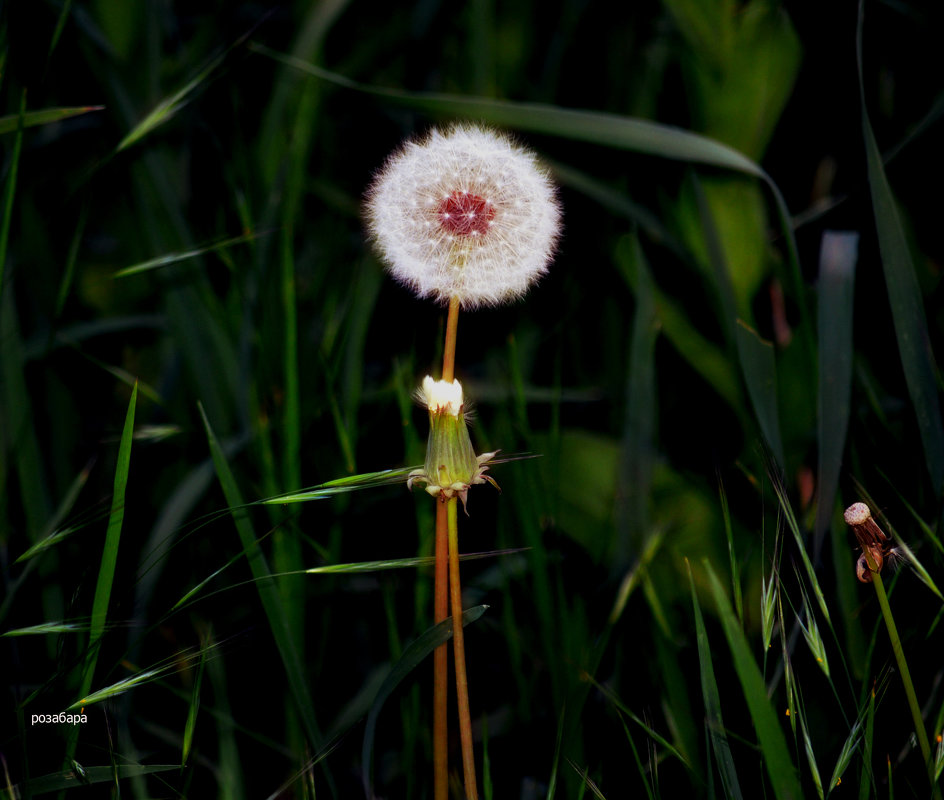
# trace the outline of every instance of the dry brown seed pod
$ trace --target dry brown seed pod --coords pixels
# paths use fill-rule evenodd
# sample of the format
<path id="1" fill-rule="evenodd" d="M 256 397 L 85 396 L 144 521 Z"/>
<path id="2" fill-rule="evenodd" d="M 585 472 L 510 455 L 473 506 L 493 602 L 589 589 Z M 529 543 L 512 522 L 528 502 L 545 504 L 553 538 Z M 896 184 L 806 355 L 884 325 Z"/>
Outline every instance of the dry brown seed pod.
<path id="1" fill-rule="evenodd" d="M 881 529 L 872 517 L 869 507 L 863 502 L 851 504 L 844 512 L 844 520 L 852 529 L 856 537 L 862 552 L 856 563 L 856 573 L 859 580 L 864 583 L 872 583 L 874 573 L 881 571 L 890 542 L 889 538 Z M 869 565 L 869 555 L 876 566 L 872 570 Z"/>

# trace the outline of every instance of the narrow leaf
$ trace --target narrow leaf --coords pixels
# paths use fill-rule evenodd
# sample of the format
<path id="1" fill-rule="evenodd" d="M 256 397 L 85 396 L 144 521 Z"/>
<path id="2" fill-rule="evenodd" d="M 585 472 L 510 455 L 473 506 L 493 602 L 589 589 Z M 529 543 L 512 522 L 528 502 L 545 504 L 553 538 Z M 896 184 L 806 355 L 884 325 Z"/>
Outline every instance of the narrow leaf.
<path id="1" fill-rule="evenodd" d="M 372 784 L 372 761 L 374 737 L 378 716 L 386 700 L 399 684 L 421 661 L 438 647 L 448 641 L 452 635 L 452 618 L 450 617 L 430 628 L 405 648 L 402 655 L 393 667 L 378 691 L 368 714 L 362 750 L 362 780 L 367 798 L 374 799 Z M 489 606 L 479 605 L 464 611 L 462 615 L 463 627 L 481 617 Z"/>
<path id="2" fill-rule="evenodd" d="M 712 663 L 712 656 L 690 566 L 689 567 L 689 578 L 692 596 L 703 701 L 705 706 L 705 722 L 711 746 L 721 777 L 725 797 L 741 800 L 742 796 L 736 771 L 725 729 L 719 692 Z"/>
<path id="3" fill-rule="evenodd" d="M 227 502 L 232 510 L 232 514 L 242 546 L 248 560 L 267 619 L 288 677 L 289 685 L 311 746 L 316 749 L 321 742 L 321 734 L 314 715 L 313 704 L 303 667 L 287 624 L 279 589 L 272 577 L 262 551 L 259 547 L 246 511 L 242 506 L 242 497 L 223 451 L 201 405 L 200 410 L 207 435 L 212 458 Z"/>
<path id="4" fill-rule="evenodd" d="M 849 419 L 853 360 L 852 328 L 853 318 L 853 294 L 858 245 L 858 233 L 826 231 L 821 242 L 818 291 L 818 402 L 817 413 L 818 435 L 818 491 L 813 553 L 817 558 L 832 515 L 839 478 Z"/>
<path id="5" fill-rule="evenodd" d="M 921 435 L 926 464 L 934 493 L 940 493 L 944 476 L 944 432 L 938 395 L 937 376 L 921 294 L 896 202 L 886 176 L 879 148 L 870 123 L 865 100 L 862 63 L 862 42 L 863 8 L 860 0 L 857 42 L 862 126 L 873 209 L 883 268 L 903 371 Z"/>
<path id="6" fill-rule="evenodd" d="M 64 107 L 25 112 L 22 117 L 22 127 L 26 128 L 59 122 L 72 117 L 92 112 L 103 110 L 105 106 L 85 106 L 83 107 Z M 16 131 L 20 120 L 19 114 L 0 117 L 0 134 L 6 134 Z"/>
<path id="7" fill-rule="evenodd" d="M 761 673 L 751 654 L 746 638 L 733 613 L 722 585 L 707 559 L 704 564 L 737 674 L 759 739 L 764 760 L 775 795 L 779 800 L 802 800 L 803 796 L 795 770 L 790 758 L 785 738 L 774 711 L 769 702 Z"/>
<path id="8" fill-rule="evenodd" d="M 738 355 L 748 392 L 759 426 L 779 468 L 783 471 L 785 464 L 778 414 L 776 368 L 773 345 L 763 339 L 739 319 L 735 332 Z"/>

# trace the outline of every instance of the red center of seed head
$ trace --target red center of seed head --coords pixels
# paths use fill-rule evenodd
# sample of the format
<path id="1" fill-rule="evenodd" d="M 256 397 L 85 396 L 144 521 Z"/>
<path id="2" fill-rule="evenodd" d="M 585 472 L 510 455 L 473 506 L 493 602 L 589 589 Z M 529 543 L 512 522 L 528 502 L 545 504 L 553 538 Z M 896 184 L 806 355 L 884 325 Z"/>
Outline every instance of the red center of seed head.
<path id="1" fill-rule="evenodd" d="M 450 233 L 454 235 L 465 236 L 473 234 L 485 234 L 488 230 L 489 224 L 495 216 L 495 207 L 482 197 L 466 192 L 456 191 L 443 200 L 438 209 L 438 217 L 441 225 Z"/>

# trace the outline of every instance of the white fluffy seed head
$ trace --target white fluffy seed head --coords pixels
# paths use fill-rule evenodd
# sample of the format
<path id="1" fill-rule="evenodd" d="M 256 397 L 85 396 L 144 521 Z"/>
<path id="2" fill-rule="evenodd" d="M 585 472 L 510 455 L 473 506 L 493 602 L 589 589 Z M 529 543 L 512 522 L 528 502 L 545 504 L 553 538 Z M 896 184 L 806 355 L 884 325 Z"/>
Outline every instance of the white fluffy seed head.
<path id="1" fill-rule="evenodd" d="M 423 141 L 410 141 L 390 157 L 367 192 L 366 214 L 370 235 L 393 276 L 421 296 L 445 302 L 457 296 L 464 308 L 498 304 L 519 297 L 548 269 L 560 231 L 560 210 L 549 174 L 532 155 L 498 133 L 472 126 L 456 126 L 445 131 L 433 130 Z"/>

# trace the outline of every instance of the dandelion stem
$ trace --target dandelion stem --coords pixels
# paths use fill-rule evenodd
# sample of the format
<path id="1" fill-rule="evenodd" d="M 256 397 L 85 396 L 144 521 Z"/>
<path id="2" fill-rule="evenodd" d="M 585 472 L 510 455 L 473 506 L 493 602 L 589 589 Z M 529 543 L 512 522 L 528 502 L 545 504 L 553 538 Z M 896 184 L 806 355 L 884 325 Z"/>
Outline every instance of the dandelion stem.
<path id="1" fill-rule="evenodd" d="M 454 371 L 457 329 L 460 301 L 458 296 L 453 296 L 450 301 L 446 330 L 444 348 L 442 376 L 442 380 L 449 382 L 454 381 Z"/>
<path id="2" fill-rule="evenodd" d="M 872 581 L 890 638 L 895 658 L 900 672 L 919 745 L 933 785 L 933 777 L 930 745 L 918 702 L 895 622 L 892 614 L 879 570 L 868 547 L 863 550 L 872 574 Z M 939 790 L 935 788 L 935 797 L 940 798 Z"/>
<path id="3" fill-rule="evenodd" d="M 448 652 L 445 642 L 434 651 L 434 685 L 433 692 L 434 712 L 433 728 L 434 800 L 448 800 L 448 731 L 447 720 Z M 434 620 L 438 623 L 448 618 L 448 534 L 447 503 L 439 500 L 436 505 L 437 509 L 435 545 Z"/>
<path id="4" fill-rule="evenodd" d="M 456 680 L 465 791 L 467 800 L 478 800 L 468 694 L 468 684 L 466 671 L 462 617 L 462 606 L 459 567 L 457 511 L 457 498 L 453 497 L 448 502 L 449 571 L 453 629 L 454 656 Z"/>

